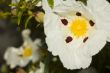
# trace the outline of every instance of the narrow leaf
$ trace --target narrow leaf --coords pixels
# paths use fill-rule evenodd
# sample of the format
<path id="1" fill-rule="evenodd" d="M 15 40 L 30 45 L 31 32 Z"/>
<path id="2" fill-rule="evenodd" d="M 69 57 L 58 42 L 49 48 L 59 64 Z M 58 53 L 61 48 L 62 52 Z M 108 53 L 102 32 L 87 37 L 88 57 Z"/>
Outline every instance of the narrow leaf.
<path id="1" fill-rule="evenodd" d="M 48 3 L 51 8 L 53 8 L 54 4 L 54 0 L 48 0 Z"/>
<path id="2" fill-rule="evenodd" d="M 25 24 L 25 28 L 27 28 L 27 25 L 29 21 L 32 17 L 33 16 L 29 16 L 26 21 Z"/>
<path id="3" fill-rule="evenodd" d="M 23 12 L 19 12 L 18 15 L 18 25 L 20 25 L 21 19 Z"/>

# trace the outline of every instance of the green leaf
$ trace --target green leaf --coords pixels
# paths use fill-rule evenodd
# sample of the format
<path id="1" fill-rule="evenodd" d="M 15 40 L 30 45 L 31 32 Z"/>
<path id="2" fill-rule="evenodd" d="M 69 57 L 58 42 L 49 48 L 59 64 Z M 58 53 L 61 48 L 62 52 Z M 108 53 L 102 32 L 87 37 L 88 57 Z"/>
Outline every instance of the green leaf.
<path id="1" fill-rule="evenodd" d="M 48 3 L 51 8 L 53 8 L 54 4 L 54 0 L 48 0 Z"/>
<path id="2" fill-rule="evenodd" d="M 32 17 L 33 16 L 29 16 L 26 21 L 25 24 L 25 28 L 27 28 L 27 25 L 29 21 Z"/>
<path id="3" fill-rule="evenodd" d="M 19 12 L 18 15 L 18 25 L 20 25 L 22 14 L 23 16 L 23 12 Z"/>
<path id="4" fill-rule="evenodd" d="M 16 6 L 16 3 L 11 3 L 13 4 L 9 4 L 9 6 Z"/>

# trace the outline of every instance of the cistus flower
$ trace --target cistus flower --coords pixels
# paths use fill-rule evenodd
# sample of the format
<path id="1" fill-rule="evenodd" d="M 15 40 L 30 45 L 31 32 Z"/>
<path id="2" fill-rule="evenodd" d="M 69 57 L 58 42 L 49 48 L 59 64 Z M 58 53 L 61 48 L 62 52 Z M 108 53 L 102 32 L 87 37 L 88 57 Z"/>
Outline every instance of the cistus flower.
<path id="1" fill-rule="evenodd" d="M 30 35 L 30 30 L 26 29 L 22 32 L 22 36 L 24 41 L 23 45 L 18 48 L 13 47 L 9 47 L 6 51 L 4 55 L 4 60 L 5 58 L 6 62 L 10 67 L 10 68 L 14 69 L 12 68 L 15 68 L 16 66 L 25 67 L 31 60 L 33 63 L 38 61 L 40 57 L 39 50 L 38 52 L 40 45 L 41 47 L 41 44 L 40 39 L 36 39 L 35 41 L 32 41 L 29 35 Z"/>
<path id="2" fill-rule="evenodd" d="M 110 40 L 110 26 L 109 28 L 110 22 L 110 17 L 109 19 L 110 13 L 110 4 L 105 0 L 87 0 L 87 5 L 84 5 L 82 2 L 73 0 L 54 0 L 54 4 L 53 8 L 49 7 L 48 1 L 46 0 L 42 0 L 43 9 L 45 10 L 44 23 L 44 28 L 46 36 L 46 42 L 48 46 L 48 50 L 52 52 L 53 55 L 58 55 L 63 65 L 68 69 L 74 69 L 87 68 L 90 64 L 92 60 L 92 56 L 96 54 L 105 46 L 106 42 Z"/>

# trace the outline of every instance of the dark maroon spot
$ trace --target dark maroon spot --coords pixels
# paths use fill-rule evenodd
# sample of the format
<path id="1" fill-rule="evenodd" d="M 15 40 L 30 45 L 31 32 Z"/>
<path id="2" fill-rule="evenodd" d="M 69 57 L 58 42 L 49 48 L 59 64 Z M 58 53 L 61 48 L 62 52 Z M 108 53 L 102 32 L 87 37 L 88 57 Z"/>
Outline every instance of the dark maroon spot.
<path id="1" fill-rule="evenodd" d="M 61 22 L 65 25 L 69 24 L 67 23 L 69 22 L 65 19 L 61 19 Z"/>
<path id="2" fill-rule="evenodd" d="M 90 25 L 90 26 L 94 26 L 95 23 L 91 20 L 89 21 Z"/>
<path id="3" fill-rule="evenodd" d="M 68 36 L 65 41 L 67 42 L 65 43 L 68 43 L 72 41 L 73 40 L 71 36 Z"/>
<path id="4" fill-rule="evenodd" d="M 78 16 L 79 16 L 83 15 L 79 12 L 76 12 L 77 17 Z"/>
<path id="5" fill-rule="evenodd" d="M 88 37 L 85 37 L 83 41 L 85 43 L 88 39 Z"/>

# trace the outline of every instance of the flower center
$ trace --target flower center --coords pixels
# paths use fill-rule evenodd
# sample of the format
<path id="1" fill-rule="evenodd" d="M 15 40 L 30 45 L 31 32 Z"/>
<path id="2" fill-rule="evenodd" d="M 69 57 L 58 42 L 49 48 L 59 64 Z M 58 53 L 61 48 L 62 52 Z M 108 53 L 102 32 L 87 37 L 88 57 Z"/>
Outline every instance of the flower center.
<path id="1" fill-rule="evenodd" d="M 85 35 L 88 29 L 87 28 L 88 21 L 84 18 L 82 17 L 77 17 L 69 24 L 69 28 L 72 34 L 77 37 L 80 37 Z"/>
<path id="2" fill-rule="evenodd" d="M 23 53 L 23 57 L 28 57 L 32 55 L 32 48 L 24 48 Z"/>

